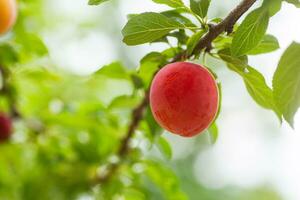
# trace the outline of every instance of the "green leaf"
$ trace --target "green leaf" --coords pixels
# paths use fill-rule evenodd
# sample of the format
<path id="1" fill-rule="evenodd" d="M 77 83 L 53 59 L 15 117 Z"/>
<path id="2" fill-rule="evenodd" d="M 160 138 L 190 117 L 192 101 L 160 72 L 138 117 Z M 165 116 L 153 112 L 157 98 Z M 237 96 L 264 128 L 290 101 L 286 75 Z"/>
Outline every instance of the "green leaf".
<path id="1" fill-rule="evenodd" d="M 223 19 L 219 17 L 217 17 L 212 19 L 208 22 L 216 23 L 220 23 Z"/>
<path id="2" fill-rule="evenodd" d="M 164 43 L 169 44 L 169 41 L 167 37 L 169 36 L 167 35 L 164 36 L 158 39 L 151 42 L 150 43 L 150 44 L 157 43 Z"/>
<path id="3" fill-rule="evenodd" d="M 283 0 L 294 5 L 298 8 L 300 8 L 300 0 Z"/>
<path id="4" fill-rule="evenodd" d="M 177 8 L 184 7 L 184 3 L 180 0 L 153 0 L 153 2 L 160 4 L 164 4 L 174 8 Z"/>
<path id="5" fill-rule="evenodd" d="M 106 76 L 110 78 L 122 79 L 126 79 L 130 76 L 126 73 L 125 67 L 119 62 L 114 62 L 112 63 L 104 66 L 96 72 L 95 73 L 96 75 L 100 74 Z"/>
<path id="6" fill-rule="evenodd" d="M 157 141 L 156 145 L 160 151 L 167 159 L 171 159 L 172 157 L 172 149 L 169 143 L 164 137 L 160 136 Z"/>
<path id="7" fill-rule="evenodd" d="M 191 20 L 186 17 L 180 14 L 183 12 L 182 9 L 172 9 L 174 10 L 170 10 L 162 12 L 160 13 L 162 14 L 169 18 L 170 18 L 182 24 L 183 24 L 188 27 L 196 27 L 196 26 Z"/>
<path id="8" fill-rule="evenodd" d="M 166 57 L 159 52 L 150 52 L 141 59 L 140 63 L 151 62 L 163 63 L 167 62 Z"/>
<path id="9" fill-rule="evenodd" d="M 144 88 L 144 84 L 142 78 L 141 80 L 141 76 L 140 78 L 136 73 L 132 73 L 131 75 L 131 79 L 136 89 L 140 89 Z"/>
<path id="10" fill-rule="evenodd" d="M 140 190 L 132 188 L 127 188 L 125 189 L 127 190 L 123 191 L 124 197 L 124 199 L 137 200 L 146 200 L 146 195 Z"/>
<path id="11" fill-rule="evenodd" d="M 268 109 L 272 109 L 274 107 L 273 100 L 273 94 L 271 89 L 266 83 L 264 76 L 259 72 L 253 68 L 247 65 L 246 72 L 242 73 L 246 87 L 249 93 L 256 102 L 263 107 Z"/>
<path id="12" fill-rule="evenodd" d="M 268 53 L 276 50 L 280 48 L 278 41 L 274 36 L 270 35 L 265 35 L 264 37 L 258 45 L 253 49 L 248 52 L 249 55 L 254 55 Z"/>
<path id="13" fill-rule="evenodd" d="M 217 37 L 213 42 L 214 47 L 217 49 L 225 49 L 230 48 L 230 47 L 232 43 L 232 37 L 230 37 L 223 35 L 221 35 Z"/>
<path id="14" fill-rule="evenodd" d="M 45 56 L 48 54 L 48 50 L 42 39 L 37 35 L 33 34 L 24 33 L 22 36 L 22 38 L 17 38 L 16 41 L 19 46 L 20 44 L 20 54 L 22 57 L 21 59 L 25 60 L 29 59 L 26 57 L 30 56 L 34 58 L 36 57 L 40 57 Z"/>
<path id="15" fill-rule="evenodd" d="M 264 0 L 263 3 L 262 7 L 267 9 L 269 13 L 269 16 L 273 16 L 274 15 L 279 11 L 280 11 L 282 3 L 282 0 Z"/>
<path id="16" fill-rule="evenodd" d="M 264 9 L 259 9 L 252 11 L 245 19 L 239 27 L 237 31 L 234 35 L 231 48 L 232 55 L 237 56 L 243 55 L 245 54 L 254 48 L 259 44 L 265 33 L 267 29 L 269 20 L 268 11 Z"/>
<path id="17" fill-rule="evenodd" d="M 185 32 L 184 30 L 180 29 L 179 31 L 175 31 L 173 32 L 168 34 L 169 37 L 173 37 L 176 38 L 179 44 L 185 45 L 188 39 L 188 37 Z"/>
<path id="18" fill-rule="evenodd" d="M 98 5 L 107 1 L 109 0 L 89 0 L 88 4 L 91 5 Z"/>
<path id="19" fill-rule="evenodd" d="M 140 66 L 138 70 L 138 74 L 143 81 L 145 88 L 148 88 L 152 80 L 154 75 L 157 71 L 159 68 L 161 66 L 167 63 L 166 57 L 162 54 L 158 52 L 151 52 L 145 56 L 141 59 Z"/>
<path id="20" fill-rule="evenodd" d="M 300 105 L 300 47 L 300 43 L 293 42 L 287 49 L 282 56 L 279 63 L 276 71 L 273 78 L 273 85 L 274 91 L 275 101 L 279 109 L 283 114 L 286 121 L 293 127 L 294 120 L 294 116 L 298 109 Z"/>
<path id="21" fill-rule="evenodd" d="M 191 9 L 194 13 L 198 15 L 202 18 L 206 17 L 208 10 L 211 0 L 190 0 L 190 5 Z"/>
<path id="22" fill-rule="evenodd" d="M 152 112 L 150 108 L 150 106 L 148 106 L 143 120 L 142 123 L 146 125 L 146 128 L 144 129 L 145 131 L 146 129 L 145 134 L 150 141 L 153 142 L 154 142 L 154 139 L 158 138 L 156 137 L 162 134 L 163 130 L 157 123 L 153 116 Z"/>
<path id="23" fill-rule="evenodd" d="M 218 138 L 218 128 L 216 124 L 217 123 L 213 123 L 208 129 L 209 137 L 210 135 L 210 140 L 212 144 L 215 144 Z"/>
<path id="24" fill-rule="evenodd" d="M 131 96 L 126 95 L 122 95 L 114 99 L 110 104 L 108 108 L 111 109 L 133 109 L 139 104 L 140 100 L 139 98 Z"/>
<path id="25" fill-rule="evenodd" d="M 185 194 L 181 189 L 179 179 L 173 171 L 164 164 L 157 162 L 156 162 L 148 160 L 144 161 L 146 163 L 146 167 L 144 175 L 153 183 L 153 184 L 152 188 L 156 186 L 156 190 L 163 194 L 161 196 L 160 198 L 154 198 L 157 199 L 180 200 L 187 200 L 188 198 Z"/>
<path id="26" fill-rule="evenodd" d="M 187 54 L 190 55 L 192 54 L 194 50 L 201 38 L 205 32 L 202 30 L 201 30 L 197 32 L 190 37 L 187 42 Z"/>
<path id="27" fill-rule="evenodd" d="M 157 62 L 153 62 L 149 61 L 151 62 L 145 62 L 140 65 L 139 70 L 139 75 L 143 81 L 144 84 L 147 89 L 149 87 L 154 75 L 157 71 L 159 68 L 160 64 Z"/>
<path id="28" fill-rule="evenodd" d="M 0 64 L 5 65 L 10 65 L 16 63 L 19 59 L 17 53 L 13 47 L 11 45 L 7 44 L 6 45 L 5 43 L 0 45 Z"/>
<path id="29" fill-rule="evenodd" d="M 127 16 L 127 20 L 129 20 L 134 17 L 140 15 L 138 14 L 128 14 Z"/>
<path id="30" fill-rule="evenodd" d="M 243 79 L 247 90 L 248 92 L 257 104 L 267 109 L 272 109 L 281 120 L 281 115 L 276 106 L 274 101 L 273 92 L 271 88 L 267 85 L 265 79 L 263 75 L 253 68 L 251 67 L 242 60 L 239 58 L 230 55 L 228 49 L 223 50 L 219 51 L 219 55 L 227 64 L 228 68 L 240 75 Z"/>
<path id="31" fill-rule="evenodd" d="M 179 53 L 183 51 L 184 50 L 180 47 L 173 47 L 169 48 L 163 51 L 162 54 L 168 58 L 169 59 L 175 58 L 173 57 L 175 56 Z"/>
<path id="32" fill-rule="evenodd" d="M 223 49 L 218 52 L 218 54 L 222 60 L 226 62 L 234 65 L 238 68 L 237 70 L 243 71 L 248 64 L 248 61 L 247 56 L 243 56 L 237 57 L 231 55 L 230 49 L 226 48 L 228 49 Z"/>
<path id="33" fill-rule="evenodd" d="M 123 41 L 128 45 L 136 45 L 154 41 L 166 35 L 171 31 L 177 29 L 182 29 L 187 28 L 182 24 L 174 20 L 163 15 L 158 13 L 149 12 L 147 13 L 143 13 L 134 17 L 130 19 L 124 28 L 122 32 L 124 37 Z"/>

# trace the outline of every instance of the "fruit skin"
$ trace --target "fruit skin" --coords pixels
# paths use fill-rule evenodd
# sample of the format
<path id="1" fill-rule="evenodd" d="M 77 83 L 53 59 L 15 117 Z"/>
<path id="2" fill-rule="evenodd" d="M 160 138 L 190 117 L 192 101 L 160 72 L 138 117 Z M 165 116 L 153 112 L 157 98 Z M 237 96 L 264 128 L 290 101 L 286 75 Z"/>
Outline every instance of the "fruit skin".
<path id="1" fill-rule="evenodd" d="M 155 119 L 163 128 L 173 133 L 186 137 L 192 137 L 202 132 L 210 126 L 217 114 L 218 110 L 219 96 L 217 83 L 211 73 L 203 66 L 187 62 L 175 62 L 177 63 L 168 64 L 157 73 L 152 83 L 150 91 L 150 106 Z"/>
<path id="2" fill-rule="evenodd" d="M 17 5 L 16 0 L 0 0 L 0 35 L 5 33 L 9 31 L 15 23 L 17 16 Z"/>
<path id="3" fill-rule="evenodd" d="M 12 133 L 12 122 L 10 118 L 5 114 L 4 113 L 0 113 L 0 142 L 1 142 L 5 141 L 9 139 Z"/>

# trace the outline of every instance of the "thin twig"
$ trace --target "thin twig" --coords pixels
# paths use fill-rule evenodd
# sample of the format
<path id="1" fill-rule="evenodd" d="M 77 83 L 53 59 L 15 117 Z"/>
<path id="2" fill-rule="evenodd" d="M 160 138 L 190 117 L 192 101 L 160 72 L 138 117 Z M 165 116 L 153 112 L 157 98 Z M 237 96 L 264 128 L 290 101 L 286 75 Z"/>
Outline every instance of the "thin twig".
<path id="1" fill-rule="evenodd" d="M 188 55 L 186 51 L 183 51 L 176 55 L 170 62 L 170 63 L 182 60 L 185 60 L 191 57 L 197 52 L 201 50 L 206 49 L 210 50 L 212 41 L 224 32 L 231 32 L 234 25 L 238 20 L 257 0 L 243 0 L 236 8 L 232 10 L 226 18 L 218 24 L 211 27 L 208 33 L 200 40 L 192 54 Z M 130 149 L 129 144 L 132 137 L 140 122 L 143 118 L 143 114 L 147 107 L 149 103 L 148 96 L 149 98 L 149 89 L 146 93 L 144 98 L 140 105 L 133 111 L 132 116 L 132 120 L 129 126 L 127 133 L 125 137 L 122 141 L 117 154 L 118 157 L 121 161 L 117 163 L 113 163 L 108 166 L 106 174 L 100 177 L 97 177 L 94 183 L 97 184 L 102 184 L 108 181 L 113 176 L 120 166 L 120 162 L 126 157 Z"/>
<path id="2" fill-rule="evenodd" d="M 133 111 L 132 114 L 132 120 L 129 126 L 126 136 L 122 141 L 118 151 L 117 155 L 120 161 L 121 160 L 126 156 L 129 151 L 129 146 L 130 140 L 139 124 L 139 123 L 143 117 L 143 112 L 144 114 L 145 109 L 149 103 L 148 96 L 149 96 L 149 92 L 147 91 L 143 100 Z M 107 173 L 103 176 L 97 177 L 95 184 L 96 183 L 103 183 L 109 180 L 109 179 L 115 172 L 118 169 L 119 163 L 112 163 L 110 164 L 112 165 L 108 166 Z"/>

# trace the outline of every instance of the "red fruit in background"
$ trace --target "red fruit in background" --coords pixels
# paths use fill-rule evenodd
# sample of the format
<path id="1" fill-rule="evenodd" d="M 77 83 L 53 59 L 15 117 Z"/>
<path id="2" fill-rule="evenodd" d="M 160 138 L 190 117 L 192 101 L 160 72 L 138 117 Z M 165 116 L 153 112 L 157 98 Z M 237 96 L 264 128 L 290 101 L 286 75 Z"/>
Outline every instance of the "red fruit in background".
<path id="1" fill-rule="evenodd" d="M 12 133 L 12 122 L 10 118 L 6 115 L 4 113 L 0 113 L 0 142 L 3 141 L 5 141 L 10 138 L 10 137 Z"/>
<path id="2" fill-rule="evenodd" d="M 16 0 L 0 0 L 0 34 L 4 34 L 5 33 L 11 29 L 15 22 L 17 17 L 17 5 Z"/>
<path id="3" fill-rule="evenodd" d="M 150 106 L 155 119 L 163 128 L 173 133 L 186 137 L 190 137 L 200 133 L 210 126 L 216 116 L 218 109 L 219 97 L 217 84 L 212 74 L 203 66 L 186 62 L 176 62 L 178 63 L 173 63 L 166 66 L 159 71 L 152 82 L 150 93 Z"/>

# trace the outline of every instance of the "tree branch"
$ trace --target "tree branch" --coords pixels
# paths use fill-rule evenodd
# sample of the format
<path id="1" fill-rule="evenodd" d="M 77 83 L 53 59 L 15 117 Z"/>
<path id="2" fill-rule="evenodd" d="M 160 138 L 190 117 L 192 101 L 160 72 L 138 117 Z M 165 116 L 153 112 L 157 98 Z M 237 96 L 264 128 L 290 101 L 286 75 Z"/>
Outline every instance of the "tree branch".
<path id="1" fill-rule="evenodd" d="M 143 117 L 143 114 L 145 110 L 149 103 L 149 91 L 146 91 L 145 96 L 140 104 L 133 110 L 132 115 L 132 119 L 125 137 L 122 141 L 118 151 L 117 154 L 118 159 L 121 160 L 126 156 L 130 149 L 129 148 L 130 139 L 131 139 L 135 131 Z M 109 179 L 115 172 L 118 169 L 119 163 L 112 163 L 109 167 L 108 165 L 107 173 L 104 175 L 96 178 L 95 183 L 103 183 L 109 180 Z"/>
<path id="2" fill-rule="evenodd" d="M 149 102 L 149 91 L 146 91 L 145 96 L 143 100 L 137 108 L 135 108 L 132 114 L 132 121 L 130 125 L 126 136 L 123 140 L 119 150 L 118 153 L 119 156 L 122 157 L 127 154 L 130 140 L 135 131 L 139 124 L 139 123 L 143 117 L 143 114 L 146 107 L 148 106 Z"/>
<path id="3" fill-rule="evenodd" d="M 197 52 L 204 49 L 211 49 L 211 44 L 215 38 L 217 38 L 221 33 L 226 32 L 230 33 L 234 25 L 238 20 L 257 0 L 243 0 L 236 8 L 232 10 L 226 18 L 218 24 L 211 27 L 209 31 L 197 44 L 195 49 L 191 55 L 187 55 L 187 51 L 183 51 L 174 57 L 170 62 L 170 63 L 178 61 L 187 59 L 193 56 Z M 129 126 L 127 133 L 125 137 L 122 141 L 118 151 L 117 155 L 121 162 L 111 164 L 108 166 L 107 173 L 100 177 L 97 177 L 93 184 L 102 184 L 108 181 L 115 173 L 118 169 L 122 160 L 126 157 L 130 149 L 129 144 L 132 137 L 141 120 L 143 119 L 143 114 L 147 107 L 149 103 L 149 90 L 146 90 L 145 96 L 143 100 L 137 108 L 133 110 L 132 116 L 132 120 Z"/>
<path id="4" fill-rule="evenodd" d="M 175 56 L 172 62 L 174 62 L 185 59 L 189 58 L 201 50 L 206 49 L 210 50 L 212 41 L 218 37 L 222 32 L 227 31 L 228 33 L 232 32 L 233 27 L 234 25 L 243 14 L 258 0 L 243 0 L 236 8 L 231 11 L 227 17 L 218 24 L 214 26 L 212 26 L 207 34 L 199 41 L 191 55 L 187 55 L 187 51 L 184 51 Z"/>

